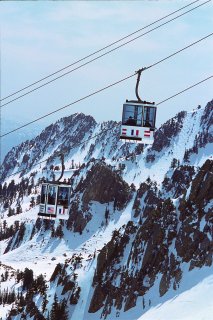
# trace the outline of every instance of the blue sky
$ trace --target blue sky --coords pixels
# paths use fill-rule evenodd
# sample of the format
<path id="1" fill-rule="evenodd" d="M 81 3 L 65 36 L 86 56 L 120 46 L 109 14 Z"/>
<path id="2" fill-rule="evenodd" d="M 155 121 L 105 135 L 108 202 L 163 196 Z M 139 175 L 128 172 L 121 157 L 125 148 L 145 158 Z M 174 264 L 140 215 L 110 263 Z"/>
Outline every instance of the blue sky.
<path id="1" fill-rule="evenodd" d="M 15 1 L 1 2 L 1 96 L 3 97 L 73 62 L 138 29 L 191 2 L 192 1 L 150 1 L 143 1 Z M 213 6 L 212 2 L 152 32 L 75 72 L 9 105 L 2 108 L 2 118 L 14 120 L 23 123 L 30 121 L 121 79 L 133 73 L 141 67 L 148 66 L 212 32 L 213 20 Z M 140 86 L 140 94 L 142 99 L 158 102 L 211 75 L 213 68 L 213 42 L 212 37 L 164 62 L 144 72 Z M 127 99 L 135 99 L 135 86 L 136 78 L 131 78 L 125 82 L 77 104 L 44 120 L 42 125 L 51 123 L 59 118 L 78 112 L 92 115 L 97 121 L 115 120 L 120 122 L 123 102 Z M 212 99 L 213 78 L 197 87 L 159 106 L 158 111 L 158 126 L 181 110 L 191 110 L 199 104 L 204 105 Z M 195 6 L 203 2 L 199 1 Z"/>

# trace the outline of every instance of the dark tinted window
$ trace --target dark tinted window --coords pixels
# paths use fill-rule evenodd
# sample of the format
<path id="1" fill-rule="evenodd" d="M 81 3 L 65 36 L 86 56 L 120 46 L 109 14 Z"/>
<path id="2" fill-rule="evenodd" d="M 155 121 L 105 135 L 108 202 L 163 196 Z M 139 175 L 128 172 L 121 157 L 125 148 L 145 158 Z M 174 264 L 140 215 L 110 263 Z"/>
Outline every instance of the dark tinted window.
<path id="1" fill-rule="evenodd" d="M 45 204 L 46 196 L 47 186 L 46 185 L 42 185 L 41 192 L 41 203 L 44 204 Z"/>
<path id="2" fill-rule="evenodd" d="M 47 199 L 48 197 L 47 202 L 48 204 L 55 205 L 56 199 L 57 190 L 57 186 L 55 186 L 49 185 L 48 188 L 48 195 Z"/>
<path id="3" fill-rule="evenodd" d="M 148 127 L 153 127 L 154 129 L 155 125 L 155 122 L 156 108 L 147 106 L 144 106 L 144 113 L 143 126 Z"/>
<path id="4" fill-rule="evenodd" d="M 132 105 L 130 105 L 124 104 L 123 109 L 123 115 L 122 124 L 132 126 L 141 126 L 142 124 L 142 106 Z"/>
<path id="5" fill-rule="evenodd" d="M 62 205 L 67 208 L 69 203 L 69 199 L 70 189 L 69 187 L 59 187 L 58 196 L 57 203 L 58 205 Z"/>

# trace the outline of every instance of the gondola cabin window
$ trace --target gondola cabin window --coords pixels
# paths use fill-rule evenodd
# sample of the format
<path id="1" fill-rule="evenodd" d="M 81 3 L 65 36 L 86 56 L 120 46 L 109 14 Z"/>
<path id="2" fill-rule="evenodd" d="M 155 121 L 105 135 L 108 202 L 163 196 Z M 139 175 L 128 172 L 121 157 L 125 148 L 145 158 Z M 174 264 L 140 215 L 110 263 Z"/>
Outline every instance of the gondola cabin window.
<path id="1" fill-rule="evenodd" d="M 47 203 L 51 205 L 55 205 L 56 204 L 56 200 L 57 186 L 53 186 L 49 185 L 48 190 L 48 196 Z"/>
<path id="2" fill-rule="evenodd" d="M 41 204 L 45 204 L 46 200 L 47 185 L 44 185 L 43 183 L 41 190 Z"/>
<path id="3" fill-rule="evenodd" d="M 59 187 L 58 196 L 57 204 L 60 205 L 62 205 L 66 208 L 68 208 L 69 198 L 69 189 L 65 187 Z"/>
<path id="4" fill-rule="evenodd" d="M 155 121 L 156 111 L 156 107 L 150 107 L 144 106 L 144 112 L 143 121 L 143 125 L 144 127 L 148 127 L 155 128 Z"/>
<path id="5" fill-rule="evenodd" d="M 142 106 L 131 105 L 125 104 L 127 105 L 124 105 L 123 115 L 123 119 L 122 124 L 129 125 L 137 126 L 141 126 L 142 122 Z"/>

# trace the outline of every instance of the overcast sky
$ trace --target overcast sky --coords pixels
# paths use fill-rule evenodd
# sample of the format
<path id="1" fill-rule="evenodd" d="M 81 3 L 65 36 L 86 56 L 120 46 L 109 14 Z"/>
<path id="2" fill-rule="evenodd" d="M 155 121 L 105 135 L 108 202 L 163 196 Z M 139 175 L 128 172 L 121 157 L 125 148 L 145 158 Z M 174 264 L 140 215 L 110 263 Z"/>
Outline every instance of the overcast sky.
<path id="1" fill-rule="evenodd" d="M 13 1 L 4 1 L 0 3 L 1 11 L 0 15 L 1 31 L 1 98 L 103 47 L 120 38 L 141 28 L 191 2 L 179 0 L 167 1 L 145 1 Z M 199 39 L 213 32 L 213 3 L 210 2 L 197 9 L 109 54 L 31 94 L 2 108 L 2 119 L 11 119 L 23 124 L 74 101 L 123 78 L 134 73 L 139 68 L 148 66 Z M 166 61 L 144 72 L 140 85 L 140 97 L 145 100 L 158 102 L 213 74 L 213 37 L 211 37 Z M 114 120 L 121 121 L 122 105 L 126 99 L 135 99 L 135 77 L 68 108 L 63 111 L 45 119 L 45 124 L 51 123 L 59 118 L 80 111 L 91 115 L 98 121 Z M 203 106 L 213 98 L 213 77 L 212 79 L 181 95 L 159 106 L 157 126 L 161 124 L 181 110 L 191 110 L 199 104 Z M 205 1 L 200 1 L 176 15 L 200 4 Z M 139 33 L 141 34 L 156 26 L 155 25 Z"/>

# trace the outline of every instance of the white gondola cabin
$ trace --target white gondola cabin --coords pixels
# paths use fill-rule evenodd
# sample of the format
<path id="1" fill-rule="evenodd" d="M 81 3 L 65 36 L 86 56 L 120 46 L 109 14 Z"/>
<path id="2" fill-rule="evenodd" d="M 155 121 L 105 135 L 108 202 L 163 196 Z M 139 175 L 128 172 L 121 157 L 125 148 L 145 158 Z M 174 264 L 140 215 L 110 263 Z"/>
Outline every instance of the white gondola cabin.
<path id="1" fill-rule="evenodd" d="M 41 190 L 41 199 L 39 207 L 39 211 L 38 216 L 43 218 L 56 219 L 62 219 L 67 220 L 69 217 L 70 202 L 71 190 L 71 186 L 72 185 L 59 182 L 49 182 L 45 183 L 42 183 Z"/>
<path id="2" fill-rule="evenodd" d="M 128 101 L 123 105 L 123 112 L 120 139 L 130 142 L 136 142 L 146 144 L 153 144 L 154 140 L 153 134 L 155 130 L 156 112 L 156 108 L 155 103 L 152 103 L 144 101 L 130 101 L 126 100 Z"/>
<path id="3" fill-rule="evenodd" d="M 145 144 L 153 144 L 154 140 L 154 136 L 156 117 L 156 107 L 154 102 L 142 101 L 139 95 L 138 90 L 141 74 L 141 73 L 148 68 L 143 68 L 136 71 L 137 79 L 135 91 L 137 100 L 126 100 L 126 102 L 123 106 L 123 112 L 121 130 L 120 135 L 120 139 L 130 142 L 133 142 Z"/>

